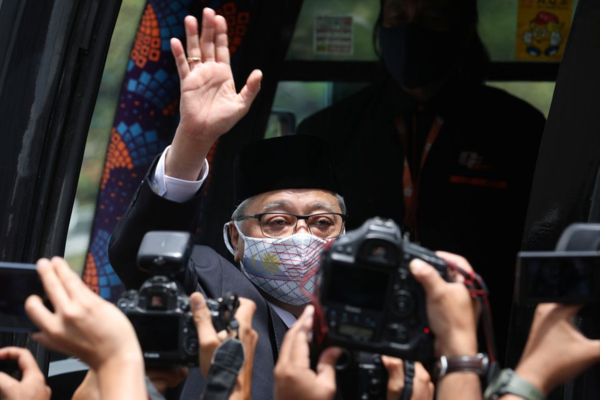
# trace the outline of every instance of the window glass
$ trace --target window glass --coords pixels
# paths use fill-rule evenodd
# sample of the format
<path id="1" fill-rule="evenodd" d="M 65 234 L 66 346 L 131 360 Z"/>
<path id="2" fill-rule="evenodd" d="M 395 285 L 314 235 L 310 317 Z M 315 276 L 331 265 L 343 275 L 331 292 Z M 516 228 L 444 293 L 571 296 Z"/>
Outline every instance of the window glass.
<path id="1" fill-rule="evenodd" d="M 317 82 L 279 81 L 273 107 L 273 110 L 266 133 L 265 138 L 280 136 L 286 132 L 293 133 L 296 127 L 302 120 L 316 112 L 356 92 L 369 83 Z M 486 82 L 490 86 L 501 89 L 527 102 L 543 113 L 547 118 L 550 107 L 555 86 L 555 82 Z M 289 119 L 290 113 L 294 121 L 294 125 L 291 131 L 282 127 L 282 112 Z"/>
<path id="2" fill-rule="evenodd" d="M 502 89 L 519 98 L 527 102 L 543 113 L 547 119 L 555 87 L 555 82 L 488 82 L 487 84 L 490 86 Z"/>
<path id="3" fill-rule="evenodd" d="M 270 119 L 264 137 L 269 138 L 294 133 L 296 127 L 302 120 L 320 110 L 358 91 L 369 84 L 366 82 L 357 83 L 335 82 L 314 82 L 280 81 L 278 86 Z M 286 126 L 293 120 L 291 127 Z"/>
<path id="4" fill-rule="evenodd" d="M 332 0 L 325 2 L 321 0 L 304 0 L 287 56 L 288 60 L 372 61 L 377 58 L 373 49 L 372 32 L 379 12 L 380 0 Z M 480 35 L 490 54 L 492 61 L 504 62 L 519 61 L 516 56 L 517 42 L 523 39 L 517 29 L 519 14 L 519 0 L 478 0 L 479 23 L 478 28 Z M 558 22 L 554 26 L 561 31 L 563 46 L 566 41 L 568 21 L 564 21 L 560 12 L 555 12 Z M 352 17 L 352 31 L 344 30 L 341 17 Z M 547 3 L 572 3 L 572 16 L 579 0 L 553 0 Z M 351 50 L 343 46 L 337 46 L 341 43 L 350 43 Z M 553 17 L 547 15 L 541 20 L 545 22 Z M 524 15 L 525 24 L 529 20 L 529 15 Z M 548 46 L 549 42 L 540 50 L 544 51 Z M 549 41 L 549 36 L 544 36 L 545 41 Z M 535 57 L 531 61 L 538 61 Z"/>
<path id="5" fill-rule="evenodd" d="M 504 62 L 517 61 L 516 52 L 517 40 L 523 40 L 517 29 L 519 9 L 519 0 L 478 0 L 478 5 L 479 19 L 478 30 L 483 42 L 488 50 L 492 61 Z M 553 0 L 548 2 L 548 4 L 572 2 L 571 20 L 579 0 Z M 566 41 L 567 32 L 563 28 L 560 32 L 564 37 L 562 40 L 563 46 Z M 566 21 L 560 21 L 563 25 Z M 550 37 L 545 37 L 548 41 Z"/>
<path id="6" fill-rule="evenodd" d="M 146 0 L 124 0 L 122 4 L 111 42 L 98 96 L 88 135 L 78 186 L 66 243 L 65 254 L 66 259 L 74 270 L 81 272 L 85 263 L 85 259 L 88 248 L 106 149 L 119 96 L 124 72 L 126 67 L 139 20 Z"/>
<path id="7" fill-rule="evenodd" d="M 376 59 L 372 43 L 372 32 L 379 10 L 379 0 L 362 0 L 358 1 L 338 0 L 305 0 L 296 24 L 296 28 L 288 51 L 287 60 L 309 60 L 368 61 Z"/>

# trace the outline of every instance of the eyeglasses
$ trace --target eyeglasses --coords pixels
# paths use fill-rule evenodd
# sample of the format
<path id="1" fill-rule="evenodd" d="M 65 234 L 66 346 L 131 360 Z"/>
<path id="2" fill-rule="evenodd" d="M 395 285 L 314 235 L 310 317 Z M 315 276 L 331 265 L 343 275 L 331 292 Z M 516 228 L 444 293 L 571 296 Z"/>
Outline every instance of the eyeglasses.
<path id="1" fill-rule="evenodd" d="M 305 220 L 310 233 L 321 238 L 331 238 L 339 236 L 343 230 L 346 215 L 339 213 L 319 213 L 308 215 L 298 215 L 289 213 L 275 212 L 269 212 L 253 215 L 244 215 L 237 218 L 238 221 L 249 219 L 258 219 L 263 235 L 272 238 L 280 238 L 290 236 L 296 232 L 297 228 L 298 220 Z"/>

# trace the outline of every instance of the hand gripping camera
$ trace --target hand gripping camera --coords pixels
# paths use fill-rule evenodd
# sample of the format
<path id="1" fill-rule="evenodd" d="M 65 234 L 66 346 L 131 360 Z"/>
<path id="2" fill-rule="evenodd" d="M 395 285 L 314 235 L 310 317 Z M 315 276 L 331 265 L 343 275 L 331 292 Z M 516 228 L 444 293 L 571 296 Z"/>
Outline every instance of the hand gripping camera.
<path id="1" fill-rule="evenodd" d="M 181 272 L 187 265 L 191 249 L 190 234 L 186 232 L 152 231 L 145 234 L 138 253 L 138 267 L 152 276 L 143 283 L 138 292 L 134 290 L 127 291 L 116 305 L 126 314 L 134 327 L 143 352 L 146 365 L 155 366 L 181 365 L 198 366 L 198 335 L 195 327 L 188 297 L 179 283 L 170 278 Z M 207 299 L 207 304 L 212 316 L 212 322 L 217 332 L 227 328 L 233 320 L 239 301 L 235 294 L 227 294 L 223 299 L 217 300 Z"/>
<path id="2" fill-rule="evenodd" d="M 391 220 L 373 218 L 368 220 L 358 229 L 350 232 L 336 240 L 323 252 L 318 284 L 318 294 L 324 316 L 325 327 L 315 323 L 315 337 L 318 345 L 334 345 L 349 349 L 361 350 L 379 354 L 385 354 L 413 361 L 424 361 L 433 357 L 433 335 L 428 327 L 425 294 L 420 284 L 413 278 L 408 266 L 412 259 L 419 258 L 435 267 L 443 278 L 447 279 L 447 264 L 431 251 L 402 239 L 399 227 Z"/>

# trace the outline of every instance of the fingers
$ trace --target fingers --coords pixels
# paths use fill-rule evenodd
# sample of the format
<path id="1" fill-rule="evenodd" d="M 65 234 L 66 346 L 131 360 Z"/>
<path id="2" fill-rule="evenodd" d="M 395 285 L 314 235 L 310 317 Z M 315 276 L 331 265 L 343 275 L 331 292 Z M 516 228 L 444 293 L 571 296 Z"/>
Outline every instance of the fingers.
<path id="1" fill-rule="evenodd" d="M 215 14 L 214 10 L 207 7 L 203 9 L 202 26 L 202 31 L 200 39 L 200 49 L 202 57 L 202 62 L 211 62 L 215 61 Z"/>
<path id="2" fill-rule="evenodd" d="M 227 25 L 225 18 L 222 16 L 215 16 L 215 43 L 216 61 L 223 63 L 230 64 L 230 56 L 228 44 Z"/>
<path id="3" fill-rule="evenodd" d="M 401 359 L 387 356 L 381 356 L 382 362 L 388 372 L 387 399 L 390 400 L 398 399 L 401 394 L 404 387 L 404 383 L 405 379 L 404 374 L 404 364 Z"/>
<path id="4" fill-rule="evenodd" d="M 256 304 L 251 300 L 244 298 L 239 298 L 240 304 L 238 309 L 235 314 L 235 318 L 239 323 L 241 328 L 245 328 L 252 329 L 252 321 L 254 314 L 256 310 Z"/>
<path id="5" fill-rule="evenodd" d="M 419 259 L 413 259 L 409 265 L 411 272 L 414 277 L 423 287 L 429 297 L 435 298 L 439 292 L 443 289 L 446 283 L 434 267 Z"/>
<path id="6" fill-rule="evenodd" d="M 198 34 L 198 22 L 196 18 L 192 16 L 187 16 L 184 20 L 185 31 L 186 37 L 186 41 L 187 57 L 201 57 L 201 53 Z"/>
<path id="7" fill-rule="evenodd" d="M 25 310 L 27 314 L 34 324 L 38 327 L 43 331 L 47 331 L 57 324 L 57 317 L 51 312 L 47 309 L 42 300 L 39 296 L 35 295 L 30 295 L 25 302 Z"/>
<path id="8" fill-rule="evenodd" d="M 160 393 L 164 393 L 167 388 L 172 388 L 177 386 L 184 381 L 188 374 L 188 368 L 183 366 L 172 366 L 170 367 L 158 368 L 158 367 L 146 369 L 146 374 L 156 388 Z"/>
<path id="9" fill-rule="evenodd" d="M 79 303 L 86 304 L 90 300 L 90 296 L 92 293 L 82 281 L 80 277 L 75 273 L 71 269 L 66 261 L 59 257 L 53 257 L 51 262 L 57 275 L 69 297 L 71 299 Z"/>
<path id="10" fill-rule="evenodd" d="M 453 264 L 459 267 L 467 272 L 474 272 L 474 270 L 470 264 L 467 259 L 459 255 L 442 251 L 435 251 L 436 255 L 441 258 L 449 264 Z"/>
<path id="11" fill-rule="evenodd" d="M 335 367 L 337 362 L 343 351 L 341 348 L 335 347 L 329 347 L 320 356 L 317 366 L 317 382 L 319 382 L 319 386 L 325 389 L 330 389 L 332 393 L 335 393 L 336 385 L 335 376 Z"/>
<path id="12" fill-rule="evenodd" d="M 420 362 L 415 362 L 415 374 L 414 383 L 413 398 L 417 398 L 415 400 L 421 399 L 425 399 L 429 400 L 433 399 L 434 390 L 435 390 L 434 386 L 431 380 L 431 377 L 428 372 Z"/>
<path id="13" fill-rule="evenodd" d="M 244 104 L 245 111 L 247 111 L 258 94 L 260 90 L 260 84 L 263 76 L 261 70 L 254 70 L 249 76 L 247 80 L 246 84 L 242 89 L 240 93 L 241 98 Z"/>
<path id="14" fill-rule="evenodd" d="M 195 292 L 190 296 L 191 308 L 192 308 L 194 321 L 198 332 L 201 347 L 203 340 L 211 340 L 217 337 L 217 333 L 212 322 L 212 318 L 204 297 L 201 293 Z"/>
<path id="15" fill-rule="evenodd" d="M 0 351 L 0 354 L 4 354 L 8 355 L 8 358 L 15 359 L 18 361 L 18 365 L 22 372 L 22 380 L 27 380 L 32 378 L 39 378 L 42 374 L 36 361 L 32 354 L 28 349 L 13 347 L 2 349 L 7 351 L 5 352 Z"/>
<path id="16" fill-rule="evenodd" d="M 171 46 L 171 50 L 174 57 L 178 73 L 181 81 L 188 76 L 190 72 L 190 68 L 184 51 L 183 46 L 180 40 L 173 37 L 170 42 Z"/>
<path id="17" fill-rule="evenodd" d="M 448 265 L 460 268 L 465 272 L 470 273 L 474 273 L 474 270 L 468 261 L 464 257 L 451 253 L 440 251 L 436 251 L 436 255 L 443 259 Z M 448 274 L 449 280 L 454 282 L 461 283 L 465 283 L 465 277 L 454 268 L 448 267 Z"/>
<path id="18" fill-rule="evenodd" d="M 52 263 L 47 259 L 43 258 L 37 261 L 37 270 L 43 284 L 45 292 L 55 308 L 60 308 L 60 306 L 66 304 L 70 301 L 69 297 L 55 271 Z"/>
<path id="19" fill-rule="evenodd" d="M 191 310 L 192 308 L 194 322 L 197 330 L 200 349 L 199 354 L 199 361 L 201 370 L 204 376 L 206 377 L 208 373 L 213 355 L 216 349 L 221 342 L 213 325 L 212 318 L 204 297 L 201 293 L 195 292 L 190 296 Z"/>
<path id="20" fill-rule="evenodd" d="M 314 312 L 314 308 L 311 304 L 305 307 L 303 312 L 296 322 L 288 331 L 285 335 L 280 350 L 278 365 L 280 363 L 284 365 L 293 362 L 293 355 L 294 347 L 296 347 L 296 337 L 299 330 L 304 329 L 308 326 L 312 327 L 312 323 Z"/>

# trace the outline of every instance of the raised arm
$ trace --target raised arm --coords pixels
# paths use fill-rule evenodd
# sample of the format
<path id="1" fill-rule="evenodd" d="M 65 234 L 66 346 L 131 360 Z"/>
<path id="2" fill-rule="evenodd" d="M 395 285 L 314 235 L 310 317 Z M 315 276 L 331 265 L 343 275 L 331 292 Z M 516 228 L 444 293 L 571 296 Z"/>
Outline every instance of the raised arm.
<path id="1" fill-rule="evenodd" d="M 187 57 L 180 40 L 171 38 L 171 45 L 181 83 L 180 120 L 165 166 L 166 175 L 186 180 L 197 180 L 205 158 L 215 141 L 222 135 L 230 130 L 248 111 L 259 90 L 262 74 L 258 69 L 252 72 L 241 92 L 237 94 L 230 65 L 230 56 L 228 47 L 227 26 L 224 17 L 216 15 L 212 9 L 206 8 L 203 11 L 202 32 L 198 39 L 198 23 L 195 17 L 189 16 L 185 18 L 185 26 L 187 46 Z"/>
<path id="2" fill-rule="evenodd" d="M 195 17 L 189 16 L 185 18 L 185 26 L 187 47 L 185 51 L 180 40 L 172 38 L 171 45 L 179 76 L 181 89 L 180 110 L 180 122 L 164 163 L 166 176 L 188 181 L 196 181 L 200 177 L 206 156 L 217 139 L 232 128 L 247 112 L 259 91 L 262 73 L 256 70 L 251 73 L 241 91 L 237 93 L 230 65 L 226 20 L 221 16 L 217 16 L 212 9 L 204 8 L 201 36 L 198 36 L 198 22 Z M 152 171 L 142 183 L 113 233 L 109 245 L 109 256 L 111 264 L 127 288 L 138 288 L 147 277 L 136 268 L 136 257 L 139 246 L 145 233 L 151 230 L 194 230 L 193 222 L 199 208 L 199 196 L 192 191 L 189 200 L 180 203 L 168 200 L 155 192 L 153 185 L 154 176 Z"/>

